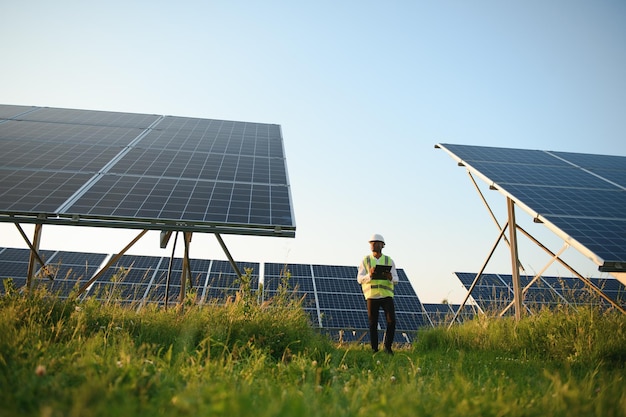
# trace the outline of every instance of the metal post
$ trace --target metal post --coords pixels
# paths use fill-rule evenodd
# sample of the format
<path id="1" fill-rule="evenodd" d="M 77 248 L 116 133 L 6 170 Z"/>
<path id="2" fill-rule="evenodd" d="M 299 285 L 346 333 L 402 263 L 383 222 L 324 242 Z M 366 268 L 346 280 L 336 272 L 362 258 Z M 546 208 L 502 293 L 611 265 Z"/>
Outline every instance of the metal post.
<path id="1" fill-rule="evenodd" d="M 507 203 L 508 215 L 510 250 L 511 256 L 512 274 L 514 295 L 515 313 L 515 317 L 518 322 L 521 318 L 522 310 L 522 301 L 523 295 L 521 290 L 519 268 L 517 237 L 517 228 L 515 216 L 515 208 L 513 200 L 507 197 Z"/>
<path id="2" fill-rule="evenodd" d="M 184 308 L 184 301 L 186 292 L 187 280 L 190 273 L 189 268 L 189 249 L 191 237 L 191 232 L 183 232 L 184 242 L 184 255 L 182 268 L 181 281 L 180 295 L 179 300 L 179 310 L 182 315 Z"/>
<path id="3" fill-rule="evenodd" d="M 169 298 L 170 280 L 172 271 L 173 261 L 174 261 L 176 245 L 177 245 L 178 231 L 176 231 L 175 237 L 173 245 L 172 252 L 169 263 L 167 275 L 166 279 L 165 300 L 165 307 L 164 305 L 165 310 L 168 310 Z"/>
<path id="4" fill-rule="evenodd" d="M 29 290 L 32 288 L 32 279 L 34 275 L 35 271 L 35 262 L 38 260 L 41 264 L 43 268 L 44 264 L 38 254 L 40 244 L 42 228 L 42 224 L 35 224 L 34 236 L 29 259 L 27 274 L 26 288 Z"/>
<path id="5" fill-rule="evenodd" d="M 220 235 L 221 234 L 215 233 L 215 235 L 218 241 L 226 255 L 232 267 L 237 275 L 240 280 L 242 276 L 242 274 L 227 248 L 223 240 Z"/>
<path id="6" fill-rule="evenodd" d="M 31 251 L 31 256 L 34 256 L 43 268 L 45 266 L 45 262 L 41 257 L 39 253 L 37 248 L 32 244 L 28 238 L 28 237 L 22 228 L 19 223 L 14 223 L 19 232 L 28 246 Z"/>

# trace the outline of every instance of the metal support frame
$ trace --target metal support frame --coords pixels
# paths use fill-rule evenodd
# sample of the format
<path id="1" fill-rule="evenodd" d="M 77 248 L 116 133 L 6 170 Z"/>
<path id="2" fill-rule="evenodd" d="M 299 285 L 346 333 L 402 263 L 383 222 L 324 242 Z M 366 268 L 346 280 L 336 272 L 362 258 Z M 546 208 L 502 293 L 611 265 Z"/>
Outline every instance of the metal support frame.
<path id="1" fill-rule="evenodd" d="M 519 268 L 517 237 L 517 228 L 515 216 L 515 205 L 512 199 L 508 198 L 507 197 L 508 222 L 513 227 L 509 227 L 510 238 L 510 250 L 512 270 L 512 277 L 514 293 L 515 315 L 516 320 L 520 321 L 522 312 L 522 303 L 523 295 L 521 291 Z"/>

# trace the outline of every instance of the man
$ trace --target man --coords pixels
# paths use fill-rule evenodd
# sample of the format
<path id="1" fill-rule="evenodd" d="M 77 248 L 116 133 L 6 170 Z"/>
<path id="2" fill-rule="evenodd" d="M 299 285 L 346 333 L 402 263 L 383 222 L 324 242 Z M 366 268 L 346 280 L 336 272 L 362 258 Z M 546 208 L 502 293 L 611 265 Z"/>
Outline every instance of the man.
<path id="1" fill-rule="evenodd" d="M 385 244 L 384 238 L 379 234 L 373 234 L 369 241 L 372 254 L 366 256 L 359 265 L 357 279 L 362 288 L 367 304 L 370 337 L 372 350 L 378 352 L 378 324 L 379 310 L 383 308 L 387 325 L 384 343 L 384 349 L 386 353 L 393 354 L 392 347 L 395 334 L 396 321 L 394 299 L 394 287 L 399 281 L 394 261 L 389 256 L 381 254 Z"/>

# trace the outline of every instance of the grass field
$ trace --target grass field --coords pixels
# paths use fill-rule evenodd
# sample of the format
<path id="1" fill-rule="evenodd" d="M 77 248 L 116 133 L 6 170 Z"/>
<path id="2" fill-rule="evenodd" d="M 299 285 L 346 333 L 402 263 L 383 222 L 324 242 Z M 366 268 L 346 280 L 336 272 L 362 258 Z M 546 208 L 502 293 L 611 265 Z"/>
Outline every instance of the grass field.
<path id="1" fill-rule="evenodd" d="M 10 293 L 0 299 L 0 416 L 292 416 L 603 416 L 626 416 L 626 316 L 592 309 L 545 311 L 519 321 L 481 317 L 461 326 L 423 330 L 412 346 L 398 346 L 395 356 L 372 352 L 364 345 L 336 345 L 311 328 L 299 304 L 284 294 L 261 305 L 246 291 L 227 305 L 186 305 L 183 311 L 145 308 L 141 310 L 111 303 L 61 300 L 38 290 L 28 294 Z"/>

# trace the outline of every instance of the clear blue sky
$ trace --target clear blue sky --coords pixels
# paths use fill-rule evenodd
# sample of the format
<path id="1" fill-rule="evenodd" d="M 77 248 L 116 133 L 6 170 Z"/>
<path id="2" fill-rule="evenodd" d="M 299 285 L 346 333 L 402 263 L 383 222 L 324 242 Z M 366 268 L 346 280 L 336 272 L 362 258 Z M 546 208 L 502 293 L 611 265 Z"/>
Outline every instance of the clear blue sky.
<path id="1" fill-rule="evenodd" d="M 3 2 L 0 6 L 0 103 L 144 113 L 274 123 L 282 125 L 297 228 L 296 239 L 223 236 L 236 260 L 354 265 L 370 250 L 366 239 L 376 231 L 387 238 L 386 251 L 406 272 L 423 302 L 460 301 L 466 295 L 453 271 L 477 272 L 498 233 L 464 170 L 434 144 L 438 142 L 606 154 L 626 155 L 626 3 L 622 1 L 390 1 L 300 2 L 250 1 L 117 1 L 97 2 L 61 1 Z M 137 232 L 46 227 L 43 236 L 43 248 L 114 253 L 122 249 Z M 191 256 L 226 259 L 212 235 L 194 235 Z M 145 237 L 131 253 L 169 256 L 169 250 L 158 249 L 158 234 Z M 531 273 L 542 268 L 546 260 L 522 242 L 521 259 Z M 0 225 L 0 246 L 25 246 L 13 224 Z M 485 191 L 502 224 L 506 220 L 505 200 L 496 192 Z M 508 252 L 501 250 L 487 270 L 510 274 Z M 529 221 L 526 227 L 560 249 L 561 243 Z M 573 257 L 582 274 L 595 274 L 595 264 Z M 528 216 L 519 210 L 520 224 Z M 560 267 L 554 274 L 570 275 Z"/>

